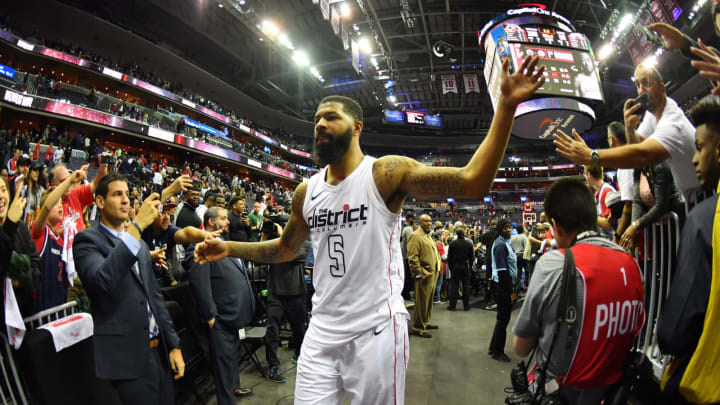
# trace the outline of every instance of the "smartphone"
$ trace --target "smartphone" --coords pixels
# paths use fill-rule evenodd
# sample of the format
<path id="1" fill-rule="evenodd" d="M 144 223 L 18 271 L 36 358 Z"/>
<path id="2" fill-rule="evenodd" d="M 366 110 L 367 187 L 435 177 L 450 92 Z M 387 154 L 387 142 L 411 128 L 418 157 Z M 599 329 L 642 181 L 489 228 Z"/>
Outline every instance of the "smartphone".
<path id="1" fill-rule="evenodd" d="M 242 212 L 241 217 L 242 218 L 244 218 L 242 219 L 248 218 L 248 213 L 246 212 Z"/>
<path id="2" fill-rule="evenodd" d="M 649 42 L 650 42 L 657 47 L 665 47 L 665 43 L 663 37 L 655 32 L 643 26 L 641 29 L 644 35 L 645 35 Z"/>
<path id="3" fill-rule="evenodd" d="M 201 191 L 202 189 L 203 183 L 201 180 L 193 179 L 193 187 L 192 189 L 196 191 Z"/>
<path id="4" fill-rule="evenodd" d="M 633 100 L 633 105 L 637 104 L 641 104 L 642 106 L 640 110 L 635 114 L 642 115 L 650 108 L 650 99 L 648 93 L 643 93 L 643 94 L 634 99 Z"/>
<path id="5" fill-rule="evenodd" d="M 115 163 L 115 159 L 112 155 L 104 154 L 105 155 L 101 155 L 101 164 L 114 165 Z"/>

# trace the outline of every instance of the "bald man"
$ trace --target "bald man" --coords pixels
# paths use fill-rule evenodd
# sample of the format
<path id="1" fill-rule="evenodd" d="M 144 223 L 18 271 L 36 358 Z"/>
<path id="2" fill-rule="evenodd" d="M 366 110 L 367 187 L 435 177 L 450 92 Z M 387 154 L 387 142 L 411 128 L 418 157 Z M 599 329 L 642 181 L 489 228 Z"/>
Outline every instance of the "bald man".
<path id="1" fill-rule="evenodd" d="M 409 236 L 407 246 L 409 267 L 415 282 L 415 304 L 412 322 L 411 334 L 425 338 L 433 337 L 426 331 L 430 329 L 437 329 L 438 326 L 429 323 L 432 313 L 434 291 L 441 265 L 441 261 L 436 243 L 431 236 L 432 226 L 432 218 L 427 214 L 420 216 L 418 229 Z"/>
<path id="2" fill-rule="evenodd" d="M 574 130 L 572 137 L 559 130 L 554 140 L 558 153 L 572 161 L 579 164 L 628 169 L 643 168 L 667 160 L 676 184 L 686 201 L 694 203 L 696 194 L 700 189 L 700 184 L 696 177 L 692 159 L 695 150 L 694 143 L 695 129 L 675 101 L 667 96 L 665 87 L 661 74 L 655 69 L 640 65 L 635 70 L 634 77 L 638 96 L 647 94 L 650 101 L 649 108 L 641 115 L 641 105 L 627 99 L 624 105 L 624 119 L 628 144 L 614 148 L 598 150 L 591 150 Z"/>

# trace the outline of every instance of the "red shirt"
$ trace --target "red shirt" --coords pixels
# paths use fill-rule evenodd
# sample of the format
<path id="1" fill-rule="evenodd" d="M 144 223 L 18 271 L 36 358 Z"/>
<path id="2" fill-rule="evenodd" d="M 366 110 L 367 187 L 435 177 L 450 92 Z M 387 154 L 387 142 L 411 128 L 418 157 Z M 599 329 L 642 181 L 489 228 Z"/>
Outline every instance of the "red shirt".
<path id="1" fill-rule="evenodd" d="M 615 190 L 609 183 L 604 183 L 599 191 L 595 193 L 595 198 L 597 207 L 598 215 L 604 217 L 608 217 L 612 213 L 605 203 L 605 198 L 609 192 L 614 192 Z"/>
<path id="2" fill-rule="evenodd" d="M 61 224 L 69 217 L 73 217 L 76 223 L 78 233 L 86 228 L 83 219 L 83 209 L 93 203 L 93 194 L 91 190 L 91 186 L 90 184 L 78 187 L 72 190 L 67 198 L 63 203 L 63 220 Z"/>

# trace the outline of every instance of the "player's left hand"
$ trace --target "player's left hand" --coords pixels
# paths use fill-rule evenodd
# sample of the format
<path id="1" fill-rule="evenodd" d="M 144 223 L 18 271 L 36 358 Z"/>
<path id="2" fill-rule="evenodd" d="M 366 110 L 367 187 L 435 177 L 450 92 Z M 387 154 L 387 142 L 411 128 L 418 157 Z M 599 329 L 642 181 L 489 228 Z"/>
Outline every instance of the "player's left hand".
<path id="1" fill-rule="evenodd" d="M 217 261 L 229 256 L 229 245 L 224 241 L 217 239 L 208 239 L 203 242 L 196 244 L 194 259 L 199 264 L 204 264 Z"/>
<path id="2" fill-rule="evenodd" d="M 545 67 L 536 68 L 540 57 L 526 57 L 517 71 L 511 75 L 509 72 L 510 62 L 507 58 L 503 61 L 501 79 L 501 101 L 513 107 L 527 100 L 545 81 L 543 74 Z"/>
<path id="3" fill-rule="evenodd" d="M 554 139 L 553 143 L 556 147 L 556 151 L 562 156 L 575 163 L 587 165 L 591 163 L 591 156 L 592 150 L 587 146 L 585 142 L 574 129 L 572 130 L 573 136 L 572 138 L 562 131 L 558 129 L 557 133 L 553 135 Z"/>

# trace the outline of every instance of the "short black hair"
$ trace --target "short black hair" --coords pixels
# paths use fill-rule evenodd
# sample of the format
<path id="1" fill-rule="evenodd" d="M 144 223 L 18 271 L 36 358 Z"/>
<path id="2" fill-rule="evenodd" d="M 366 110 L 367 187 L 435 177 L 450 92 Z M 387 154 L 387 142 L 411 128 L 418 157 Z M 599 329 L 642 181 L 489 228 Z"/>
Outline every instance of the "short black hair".
<path id="1" fill-rule="evenodd" d="M 106 197 L 108 192 L 110 183 L 116 181 L 122 181 L 128 184 L 128 179 L 123 175 L 118 172 L 112 172 L 101 178 L 98 183 L 95 190 L 95 197 L 99 196 Z"/>
<path id="2" fill-rule="evenodd" d="M 215 192 L 211 191 L 207 191 L 204 197 L 205 201 L 214 201 L 217 196 L 217 195 Z"/>
<path id="3" fill-rule="evenodd" d="M 319 105 L 332 102 L 336 102 L 343 105 L 343 111 L 353 117 L 357 121 L 363 122 L 363 110 L 359 103 L 352 99 L 348 97 L 337 95 L 331 95 L 325 97 L 320 101 Z"/>
<path id="4" fill-rule="evenodd" d="M 702 125 L 706 125 L 714 134 L 719 135 L 720 133 L 720 96 L 714 95 L 708 95 L 700 100 L 689 112 L 690 119 L 697 128 Z"/>
<path id="5" fill-rule="evenodd" d="M 618 142 L 622 144 L 627 144 L 626 130 L 625 126 L 621 123 L 617 121 L 613 121 L 608 125 L 608 129 L 612 137 Z"/>
<path id="6" fill-rule="evenodd" d="M 544 209 L 549 220 L 553 220 L 567 232 L 581 232 L 589 230 L 595 231 L 597 228 L 597 210 L 593 193 L 587 185 L 580 178 L 571 177 L 558 180 L 552 185 L 546 194 L 544 202 Z"/>

